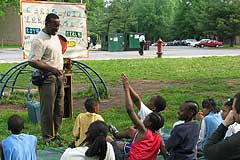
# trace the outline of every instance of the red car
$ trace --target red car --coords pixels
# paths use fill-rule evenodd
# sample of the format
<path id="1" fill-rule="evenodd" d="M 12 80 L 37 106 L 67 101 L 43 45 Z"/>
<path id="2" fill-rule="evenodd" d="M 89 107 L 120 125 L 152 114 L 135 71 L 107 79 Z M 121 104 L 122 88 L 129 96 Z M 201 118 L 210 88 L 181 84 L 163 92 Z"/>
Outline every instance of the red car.
<path id="1" fill-rule="evenodd" d="M 201 42 L 197 45 L 200 47 L 216 47 L 223 46 L 223 42 L 221 42 L 214 40 L 208 40 L 210 41 Z"/>

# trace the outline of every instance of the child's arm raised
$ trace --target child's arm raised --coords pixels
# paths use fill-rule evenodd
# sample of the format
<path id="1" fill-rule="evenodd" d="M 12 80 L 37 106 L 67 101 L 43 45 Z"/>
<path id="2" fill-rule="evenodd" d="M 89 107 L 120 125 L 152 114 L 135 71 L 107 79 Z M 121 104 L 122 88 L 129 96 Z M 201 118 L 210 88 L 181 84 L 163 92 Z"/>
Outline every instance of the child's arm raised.
<path id="1" fill-rule="evenodd" d="M 137 106 L 138 110 L 140 110 L 141 106 L 141 98 L 140 97 L 136 92 L 131 86 L 130 84 L 129 87 L 130 94 L 134 104 Z"/>
<path id="2" fill-rule="evenodd" d="M 137 93 L 132 87 L 129 83 L 129 89 L 131 98 L 134 104 L 137 106 L 138 110 L 140 110 L 141 106 L 141 99 L 139 95 Z M 125 74 L 121 74 L 124 75 L 127 81 L 128 81 L 127 76 Z"/>
<path id="3" fill-rule="evenodd" d="M 125 94 L 125 100 L 126 104 L 125 106 L 128 114 L 130 118 L 138 130 L 139 130 L 140 134 L 143 134 L 140 136 L 145 136 L 145 135 L 147 131 L 147 130 L 144 125 L 139 119 L 134 111 L 132 100 L 131 98 L 129 84 L 127 78 L 123 73 L 121 79 L 122 77 L 123 86 Z"/>

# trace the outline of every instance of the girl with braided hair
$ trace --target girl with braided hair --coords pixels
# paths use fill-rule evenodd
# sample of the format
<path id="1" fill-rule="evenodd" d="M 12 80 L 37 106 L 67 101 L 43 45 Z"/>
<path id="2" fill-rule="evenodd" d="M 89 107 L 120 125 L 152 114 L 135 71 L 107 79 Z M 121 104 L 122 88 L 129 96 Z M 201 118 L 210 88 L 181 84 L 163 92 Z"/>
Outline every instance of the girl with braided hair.
<path id="1" fill-rule="evenodd" d="M 62 156 L 60 160 L 115 160 L 115 156 L 114 151 L 112 146 L 108 141 L 107 143 L 106 139 L 108 132 L 108 127 L 105 123 L 105 122 L 98 120 L 92 123 L 91 123 L 86 133 L 86 137 L 84 141 L 81 143 L 80 147 L 66 149 Z"/>
<path id="2" fill-rule="evenodd" d="M 198 151 L 200 152 L 202 151 L 205 144 L 206 144 L 207 140 L 214 132 L 221 123 L 222 122 L 222 118 L 221 115 L 220 110 L 217 106 L 217 105 L 213 98 L 203 99 L 202 103 L 203 111 L 202 109 L 203 118 L 201 122 L 201 127 L 199 135 L 198 146 Z"/>

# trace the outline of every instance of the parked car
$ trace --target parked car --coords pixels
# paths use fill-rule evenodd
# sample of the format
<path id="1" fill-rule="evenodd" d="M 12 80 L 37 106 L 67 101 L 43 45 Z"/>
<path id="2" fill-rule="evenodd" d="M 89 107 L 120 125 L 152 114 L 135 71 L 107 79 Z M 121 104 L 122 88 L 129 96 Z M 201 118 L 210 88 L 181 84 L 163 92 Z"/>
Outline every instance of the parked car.
<path id="1" fill-rule="evenodd" d="M 199 43 L 204 42 L 210 41 L 210 39 L 201 39 L 200 41 L 194 42 L 190 42 L 190 46 L 197 47 L 199 47 Z"/>
<path id="2" fill-rule="evenodd" d="M 181 45 L 181 41 L 179 40 L 173 40 L 175 41 L 166 42 L 166 46 L 180 46 Z"/>
<path id="3" fill-rule="evenodd" d="M 169 46 L 173 46 L 173 42 L 171 40 L 170 42 L 166 42 L 166 44 L 164 45 Z"/>
<path id="4" fill-rule="evenodd" d="M 188 46 L 190 46 L 190 43 L 193 42 L 197 42 L 197 40 L 195 39 L 187 39 L 183 41 L 183 45 Z"/>
<path id="5" fill-rule="evenodd" d="M 212 40 L 208 41 L 204 41 L 199 43 L 198 46 L 201 47 L 216 47 L 223 46 L 223 42 L 220 42 L 215 40 Z"/>

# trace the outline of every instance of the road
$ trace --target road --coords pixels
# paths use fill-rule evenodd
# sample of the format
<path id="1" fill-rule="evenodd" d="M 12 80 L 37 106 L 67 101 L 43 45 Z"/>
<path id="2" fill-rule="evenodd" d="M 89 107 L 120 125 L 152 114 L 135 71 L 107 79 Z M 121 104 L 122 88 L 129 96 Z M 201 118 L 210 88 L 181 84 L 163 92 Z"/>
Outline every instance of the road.
<path id="1" fill-rule="evenodd" d="M 197 48 L 185 46 L 165 46 L 163 52 L 164 50 L 163 58 L 188 58 L 197 57 L 218 56 L 235 56 L 240 55 L 240 49 L 233 49 L 211 48 Z M 152 46 L 149 50 L 145 51 L 143 56 L 139 56 L 138 51 L 118 51 L 114 52 L 104 51 L 93 50 L 89 51 L 89 58 L 81 58 L 82 61 L 83 60 L 98 60 L 119 59 L 132 59 L 151 58 L 155 58 L 157 57 L 156 53 L 157 49 L 156 46 Z M 25 61 L 22 57 L 22 51 L 19 49 L 0 49 L 0 63 L 6 63 L 21 62 Z M 74 59 L 76 60 L 80 60 L 80 59 Z"/>

